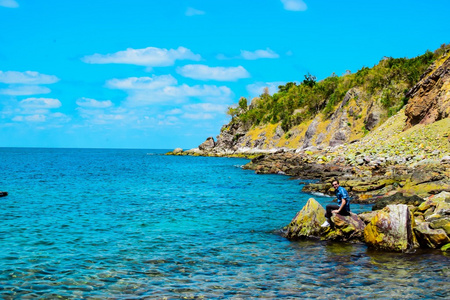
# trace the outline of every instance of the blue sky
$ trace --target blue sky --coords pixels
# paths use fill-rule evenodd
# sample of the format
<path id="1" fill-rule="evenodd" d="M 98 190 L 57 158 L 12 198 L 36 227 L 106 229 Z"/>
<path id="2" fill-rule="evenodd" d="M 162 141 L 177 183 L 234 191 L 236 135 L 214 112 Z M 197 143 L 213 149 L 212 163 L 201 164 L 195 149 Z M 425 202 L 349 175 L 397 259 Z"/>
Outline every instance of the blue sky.
<path id="1" fill-rule="evenodd" d="M 399 1 L 227 0 L 154 0 L 88 0 L 69 1 L 51 0 L 0 0 L 0 147 L 153 148 L 172 149 L 176 147 L 189 148 L 196 147 L 208 137 L 219 134 L 221 126 L 229 121 L 225 110 L 242 96 L 250 99 L 260 94 L 266 85 L 273 93 L 278 85 L 292 81 L 301 81 L 308 72 L 320 79 L 326 78 L 334 72 L 339 75 L 349 70 L 355 72 L 364 66 L 373 67 L 383 56 L 414 57 L 450 41 L 449 0 L 424 1 L 406 0 Z"/>

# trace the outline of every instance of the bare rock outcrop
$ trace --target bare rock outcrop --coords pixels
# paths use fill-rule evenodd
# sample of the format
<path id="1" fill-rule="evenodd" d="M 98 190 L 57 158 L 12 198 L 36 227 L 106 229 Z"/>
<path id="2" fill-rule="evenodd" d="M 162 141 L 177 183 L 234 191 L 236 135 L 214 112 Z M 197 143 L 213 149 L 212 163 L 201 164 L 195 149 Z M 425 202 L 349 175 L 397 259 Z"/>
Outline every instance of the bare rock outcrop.
<path id="1" fill-rule="evenodd" d="M 405 130 L 417 124 L 429 124 L 442 119 L 446 118 L 450 116 L 450 54 L 447 54 L 446 58 L 436 61 L 425 74 L 426 74 L 415 86 L 408 91 L 406 97 L 410 99 L 405 111 L 407 118 Z"/>

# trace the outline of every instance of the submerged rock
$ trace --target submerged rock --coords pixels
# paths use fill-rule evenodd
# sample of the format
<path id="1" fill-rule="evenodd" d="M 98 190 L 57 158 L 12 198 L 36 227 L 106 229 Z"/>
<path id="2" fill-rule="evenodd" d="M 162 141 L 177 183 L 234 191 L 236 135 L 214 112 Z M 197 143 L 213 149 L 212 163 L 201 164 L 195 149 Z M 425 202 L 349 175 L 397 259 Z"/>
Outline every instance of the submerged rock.
<path id="1" fill-rule="evenodd" d="M 400 251 L 405 252 L 420 247 L 413 232 L 414 222 L 413 217 L 407 206 L 408 205 L 401 204 L 397 205 L 389 205 L 377 213 L 366 227 L 364 233 L 364 238 L 366 243 L 373 248 L 394 251 Z"/>

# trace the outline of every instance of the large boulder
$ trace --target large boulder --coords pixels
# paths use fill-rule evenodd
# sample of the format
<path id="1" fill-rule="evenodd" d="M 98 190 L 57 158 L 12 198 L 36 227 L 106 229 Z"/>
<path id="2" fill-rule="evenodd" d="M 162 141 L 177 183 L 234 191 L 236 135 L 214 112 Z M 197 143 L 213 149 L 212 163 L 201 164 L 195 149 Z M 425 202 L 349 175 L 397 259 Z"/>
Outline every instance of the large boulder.
<path id="1" fill-rule="evenodd" d="M 373 205 L 372 210 L 374 211 L 379 210 L 383 208 L 388 205 L 399 204 L 413 205 L 417 206 L 421 204 L 421 203 L 425 201 L 421 198 L 415 195 L 411 196 L 404 196 L 403 193 L 396 193 L 394 194 L 380 199 Z"/>
<path id="2" fill-rule="evenodd" d="M 292 239 L 310 238 L 311 237 L 319 238 L 320 234 L 324 229 L 320 226 L 326 221 L 325 214 L 325 210 L 315 199 L 311 198 L 307 201 L 305 206 L 297 214 L 292 220 L 288 226 L 283 229 L 283 236 Z"/>
<path id="3" fill-rule="evenodd" d="M 352 213 L 348 216 L 345 216 L 338 214 L 333 213 L 331 220 L 331 225 L 325 234 L 324 239 L 331 240 L 347 241 L 352 240 L 363 240 L 364 234 L 365 224 L 356 214 Z"/>
<path id="4" fill-rule="evenodd" d="M 431 229 L 428 222 L 422 222 L 414 228 L 414 232 L 417 238 L 419 243 L 422 247 L 429 248 L 439 248 L 444 245 L 450 243 L 450 239 L 446 233 L 443 229 Z"/>
<path id="5" fill-rule="evenodd" d="M 406 252 L 419 247 L 419 245 L 413 231 L 414 223 L 414 219 L 407 205 L 401 204 L 396 205 L 387 205 L 384 209 L 380 210 L 366 227 L 364 231 L 364 240 L 369 246 L 378 249 Z"/>

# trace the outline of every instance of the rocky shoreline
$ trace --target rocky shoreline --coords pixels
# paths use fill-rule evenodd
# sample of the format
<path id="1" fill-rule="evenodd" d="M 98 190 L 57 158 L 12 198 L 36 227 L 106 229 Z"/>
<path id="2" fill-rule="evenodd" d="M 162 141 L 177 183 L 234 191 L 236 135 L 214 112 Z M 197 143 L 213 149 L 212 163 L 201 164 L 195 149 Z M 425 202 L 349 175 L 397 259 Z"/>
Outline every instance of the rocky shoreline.
<path id="1" fill-rule="evenodd" d="M 324 220 L 324 209 L 315 200 L 310 199 L 307 204 L 280 233 L 287 238 L 294 239 L 312 238 L 316 239 L 357 242 L 364 242 L 372 248 L 392 251 L 411 252 L 418 248 L 440 249 L 445 252 L 450 251 L 450 156 L 443 156 L 439 159 L 427 159 L 419 161 L 400 158 L 404 163 L 385 161 L 381 163 L 368 158 L 364 160 L 347 160 L 338 155 L 328 163 L 322 157 L 327 154 L 323 152 L 306 152 L 284 151 L 279 149 L 268 154 L 252 153 L 234 153 L 235 157 L 255 157 L 244 168 L 260 174 L 281 174 L 304 180 L 318 179 L 315 183 L 306 183 L 301 191 L 308 193 L 322 193 L 328 195 L 335 195 L 331 183 L 335 179 L 339 179 L 341 185 L 348 190 L 352 198 L 352 203 L 374 203 L 373 211 L 348 217 L 333 214 L 331 227 L 324 229 L 320 227 Z M 179 151 L 170 155 L 179 155 L 234 156 L 227 153 L 202 153 L 198 151 Z"/>
<path id="2" fill-rule="evenodd" d="M 216 140 L 211 136 L 197 148 L 185 151 L 179 148 L 167 154 L 176 155 L 243 157 L 251 159 L 244 167 L 259 174 L 282 174 L 301 179 L 316 179 L 318 182 L 304 184 L 303 192 L 335 195 L 331 183 L 335 179 L 339 179 L 341 186 L 347 189 L 354 203 L 373 203 L 376 213 L 341 219 L 338 215 L 333 217 L 334 229 L 324 233 L 317 225 L 315 221 L 304 217 L 301 211 L 287 228 L 284 235 L 289 238 L 311 237 L 341 240 L 362 240 L 376 248 L 398 251 L 408 251 L 417 247 L 450 249 L 450 51 L 447 51 L 428 68 L 417 83 L 405 94 L 404 107 L 391 116 L 381 118 L 384 113 L 379 107 L 383 92 L 368 97 L 362 86 L 351 88 L 329 118 L 320 114 L 285 133 L 280 123 L 258 126 L 237 118 L 223 126 Z M 321 208 L 316 203 L 312 202 L 307 205 L 309 212 L 313 206 L 318 217 Z M 384 225 L 400 223 L 405 223 L 391 232 Z M 243 107 L 243 111 L 252 110 L 260 99 L 247 108 Z M 398 246 L 395 239 L 407 239 Z M 313 224 L 314 228 L 304 233 L 304 229 Z M 389 242 L 383 242 L 387 235 Z"/>

